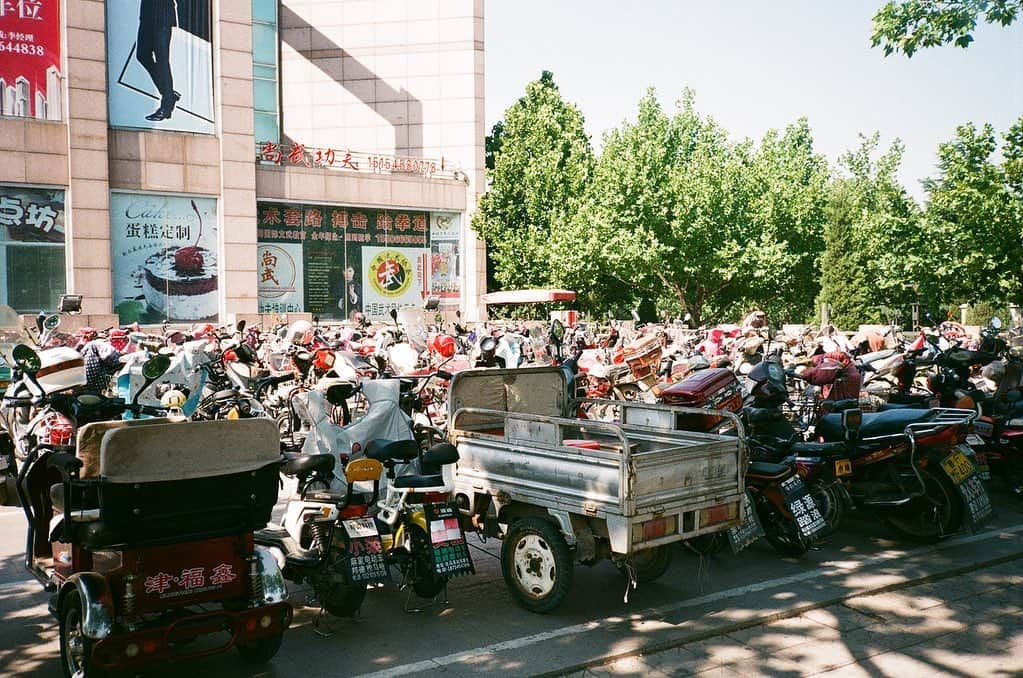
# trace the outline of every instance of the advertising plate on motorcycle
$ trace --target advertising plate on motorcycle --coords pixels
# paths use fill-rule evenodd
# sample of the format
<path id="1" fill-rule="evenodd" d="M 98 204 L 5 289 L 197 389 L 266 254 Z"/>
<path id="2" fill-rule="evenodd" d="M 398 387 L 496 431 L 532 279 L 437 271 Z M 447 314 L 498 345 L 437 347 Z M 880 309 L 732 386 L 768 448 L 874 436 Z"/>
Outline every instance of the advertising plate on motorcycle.
<path id="1" fill-rule="evenodd" d="M 742 503 L 742 520 L 740 524 L 726 531 L 729 544 L 733 554 L 737 554 L 763 536 L 765 532 L 755 510 L 751 494 L 747 491 L 744 496 Z"/>
<path id="2" fill-rule="evenodd" d="M 834 461 L 835 467 L 835 472 L 836 476 L 844 476 L 852 474 L 852 470 L 851 461 L 847 459 L 840 459 Z"/>
<path id="3" fill-rule="evenodd" d="M 984 446 L 985 442 L 983 438 L 979 435 L 975 434 L 968 434 L 966 437 L 966 441 L 969 445 L 973 447 L 977 447 Z"/>
<path id="4" fill-rule="evenodd" d="M 475 572 L 464 534 L 459 523 L 459 509 L 453 502 L 424 504 L 424 510 L 429 528 L 432 551 L 432 564 L 437 575 L 451 576 Z"/>
<path id="5" fill-rule="evenodd" d="M 794 475 L 781 483 L 780 487 L 785 498 L 786 503 L 798 526 L 800 532 L 806 539 L 813 539 L 826 528 L 826 524 L 820 511 L 810 494 L 806 485 L 798 475 Z"/>
<path id="6" fill-rule="evenodd" d="M 346 566 L 350 580 L 354 582 L 373 583 L 386 580 L 388 576 L 387 568 L 383 553 L 382 545 L 377 528 L 372 518 L 359 518 L 341 521 L 348 536 L 345 548 L 347 555 Z"/>
<path id="7" fill-rule="evenodd" d="M 956 485 L 959 492 L 962 497 L 966 511 L 966 516 L 972 532 L 976 532 L 978 528 L 989 520 L 994 515 L 989 496 L 973 463 L 961 449 L 965 447 L 971 452 L 967 446 L 962 445 L 947 456 L 942 462 L 943 468 Z"/>

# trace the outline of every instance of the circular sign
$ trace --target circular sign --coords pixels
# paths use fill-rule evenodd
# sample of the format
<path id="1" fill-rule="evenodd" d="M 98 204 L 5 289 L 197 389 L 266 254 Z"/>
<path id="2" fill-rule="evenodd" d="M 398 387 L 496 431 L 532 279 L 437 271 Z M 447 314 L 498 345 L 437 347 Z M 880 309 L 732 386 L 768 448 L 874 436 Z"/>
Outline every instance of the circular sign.
<path id="1" fill-rule="evenodd" d="M 270 299 L 281 297 L 295 291 L 295 286 L 298 270 L 296 263 L 289 252 L 279 246 L 262 243 L 259 247 L 259 255 L 258 270 L 260 275 L 258 289 L 259 296 Z"/>
<path id="2" fill-rule="evenodd" d="M 414 276 L 409 259 L 399 252 L 392 250 L 384 250 L 375 255 L 369 264 L 369 280 L 374 290 L 386 297 L 398 297 L 405 293 L 411 285 Z"/>

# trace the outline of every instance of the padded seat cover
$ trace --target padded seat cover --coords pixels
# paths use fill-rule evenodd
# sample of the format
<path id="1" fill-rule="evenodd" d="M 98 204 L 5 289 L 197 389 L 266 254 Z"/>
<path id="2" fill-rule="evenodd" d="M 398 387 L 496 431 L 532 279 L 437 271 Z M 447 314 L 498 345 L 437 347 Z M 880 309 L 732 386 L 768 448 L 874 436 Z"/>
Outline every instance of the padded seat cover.
<path id="1" fill-rule="evenodd" d="M 410 461 L 418 456 L 419 449 L 416 440 L 401 440 L 393 441 L 385 439 L 373 439 L 367 446 L 364 456 L 382 462 L 391 460 L 398 461 Z"/>
<path id="2" fill-rule="evenodd" d="M 910 424 L 925 420 L 930 417 L 930 410 L 914 409 L 896 409 L 875 413 L 863 413 L 859 437 L 866 438 L 900 434 Z M 821 436 L 825 442 L 836 442 L 844 439 L 845 433 L 840 412 L 821 416 L 816 427 L 817 434 Z"/>
<path id="3" fill-rule="evenodd" d="M 274 421 L 264 418 L 173 423 L 132 426 L 110 430 L 103 435 L 100 453 L 100 473 L 105 481 L 115 483 L 140 483 L 195 479 L 255 471 L 279 460 L 279 432 Z"/>
<path id="4" fill-rule="evenodd" d="M 291 476 L 307 476 L 317 472 L 324 474 L 331 474 L 335 465 L 335 459 L 332 455 L 326 454 L 316 454 L 304 455 L 290 455 L 281 470 L 284 475 Z"/>
<path id="5" fill-rule="evenodd" d="M 79 429 L 77 434 L 76 455 L 83 463 L 78 476 L 83 479 L 94 479 L 100 476 L 100 449 L 103 436 L 109 431 L 132 426 L 146 426 L 160 424 L 173 423 L 170 418 L 152 418 L 99 422 L 86 424 Z"/>
<path id="6" fill-rule="evenodd" d="M 777 478 L 788 474 L 790 469 L 787 465 L 761 461 L 754 461 L 749 464 L 748 470 L 748 474 L 764 478 Z"/>
<path id="7" fill-rule="evenodd" d="M 845 442 L 826 442 L 822 443 L 812 442 L 799 442 L 794 444 L 790 449 L 792 454 L 797 456 L 812 457 L 822 457 L 826 459 L 845 458 L 849 457 L 849 451 Z"/>
<path id="8" fill-rule="evenodd" d="M 435 475 L 413 475 L 401 476 L 395 479 L 391 484 L 396 488 L 411 488 L 440 487 L 444 487 L 444 480 L 441 474 Z"/>

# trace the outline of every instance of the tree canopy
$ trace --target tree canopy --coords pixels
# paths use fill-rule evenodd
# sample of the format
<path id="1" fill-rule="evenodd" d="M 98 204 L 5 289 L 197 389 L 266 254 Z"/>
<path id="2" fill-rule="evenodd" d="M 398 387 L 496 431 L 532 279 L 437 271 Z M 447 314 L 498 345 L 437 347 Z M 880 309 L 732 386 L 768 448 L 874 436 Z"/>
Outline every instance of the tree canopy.
<path id="1" fill-rule="evenodd" d="M 974 40 L 973 34 L 979 20 L 992 24 L 1008 26 L 1018 18 L 1023 7 L 1023 0 L 904 0 L 888 2 L 873 17 L 872 45 L 883 49 L 886 56 L 899 52 L 911 57 L 918 49 L 944 45 L 951 43 L 962 48 L 968 47 Z"/>

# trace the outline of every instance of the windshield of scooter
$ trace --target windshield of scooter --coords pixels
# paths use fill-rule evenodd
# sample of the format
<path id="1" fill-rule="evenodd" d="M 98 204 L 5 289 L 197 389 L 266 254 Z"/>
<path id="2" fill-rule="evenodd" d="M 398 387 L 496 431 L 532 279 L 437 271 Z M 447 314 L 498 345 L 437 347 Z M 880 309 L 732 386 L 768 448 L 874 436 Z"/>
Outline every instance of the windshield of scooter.
<path id="1" fill-rule="evenodd" d="M 33 347 L 34 342 L 23 328 L 18 315 L 10 306 L 0 304 L 0 381 L 8 381 L 10 377 L 10 371 L 13 364 L 11 353 L 14 347 L 19 344 L 26 344 Z"/>

